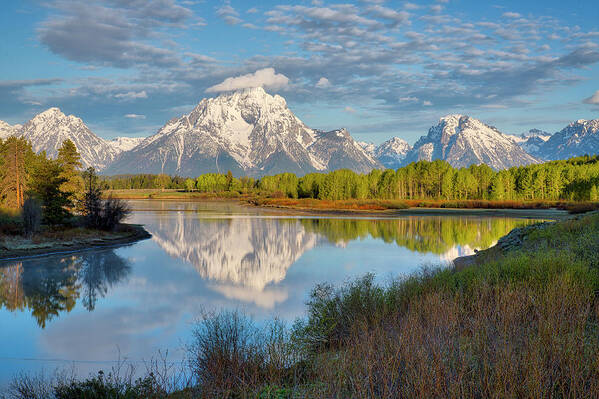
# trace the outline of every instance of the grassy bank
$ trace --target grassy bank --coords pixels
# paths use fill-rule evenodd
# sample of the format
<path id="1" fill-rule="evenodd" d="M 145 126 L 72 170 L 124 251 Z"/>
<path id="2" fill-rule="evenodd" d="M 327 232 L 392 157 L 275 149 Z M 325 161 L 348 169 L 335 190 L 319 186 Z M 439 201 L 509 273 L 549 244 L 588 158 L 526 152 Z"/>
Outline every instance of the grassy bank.
<path id="1" fill-rule="evenodd" d="M 520 230 L 510 244 L 481 254 L 476 264 L 459 269 L 451 268 L 423 269 L 418 273 L 381 284 L 368 275 L 339 287 L 323 284 L 316 286 L 311 292 L 304 317 L 290 326 L 275 320 L 259 326 L 238 311 L 208 314 L 194 327 L 194 338 L 188 348 L 188 362 L 184 371 L 160 374 L 150 369 L 145 379 L 139 381 L 98 379 L 59 381 L 42 385 L 57 398 L 82 397 L 82 393 L 111 389 L 119 392 L 111 397 L 203 397 L 258 398 L 344 397 L 392 398 L 403 397 L 599 397 L 599 277 L 599 213 L 592 213 L 568 220 Z M 13 394 L 25 389 L 32 380 L 21 376 L 12 385 Z"/>
<path id="2" fill-rule="evenodd" d="M 122 190 L 107 190 L 103 193 L 105 197 L 109 197 L 132 200 L 139 199 L 173 200 L 227 200 L 231 199 L 240 200 L 254 197 L 254 195 L 248 194 L 241 194 L 235 191 L 226 191 L 218 193 L 206 192 L 191 192 L 173 189 L 167 189 L 163 190 L 159 189 L 133 189 L 129 190 L 126 189 Z"/>

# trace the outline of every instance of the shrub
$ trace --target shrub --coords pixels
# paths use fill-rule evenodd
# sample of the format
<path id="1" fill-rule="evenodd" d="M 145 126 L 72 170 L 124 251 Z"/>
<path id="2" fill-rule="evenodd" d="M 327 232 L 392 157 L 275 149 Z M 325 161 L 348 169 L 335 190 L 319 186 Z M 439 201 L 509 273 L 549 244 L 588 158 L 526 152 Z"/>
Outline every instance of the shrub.
<path id="1" fill-rule="evenodd" d="M 258 345 L 258 330 L 251 320 L 246 316 L 237 311 L 226 311 L 218 314 L 210 313 L 205 314 L 193 332 L 194 339 L 193 344 L 189 347 L 190 357 L 190 366 L 204 397 L 230 397 L 234 391 L 242 391 L 258 382 L 264 362 L 264 358 Z"/>
<path id="2" fill-rule="evenodd" d="M 54 387 L 54 395 L 56 399 L 102 399 L 106 398 L 115 399 L 151 399 L 164 398 L 167 396 L 165 392 L 161 390 L 152 374 L 137 380 L 133 383 L 129 381 L 124 381 L 116 377 L 110 372 L 106 377 L 101 370 L 96 377 L 92 377 L 81 381 L 74 380 L 67 384 L 60 384 Z"/>
<path id="3" fill-rule="evenodd" d="M 103 206 L 103 210 L 100 216 L 100 226 L 98 227 L 108 230 L 114 230 L 115 227 L 120 224 L 123 220 L 127 218 L 131 211 L 126 202 L 117 198 L 110 197 L 104 201 Z"/>
<path id="4" fill-rule="evenodd" d="M 24 233 L 27 238 L 31 238 L 40 228 L 42 214 L 41 203 L 36 199 L 31 197 L 26 199 L 23 205 L 21 214 L 24 232 Z"/>

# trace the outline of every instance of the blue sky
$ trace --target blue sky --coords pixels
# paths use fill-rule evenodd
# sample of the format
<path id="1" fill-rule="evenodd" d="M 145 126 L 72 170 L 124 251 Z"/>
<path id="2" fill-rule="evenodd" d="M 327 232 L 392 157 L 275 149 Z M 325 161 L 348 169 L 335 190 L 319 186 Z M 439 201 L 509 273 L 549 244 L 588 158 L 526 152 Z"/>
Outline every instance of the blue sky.
<path id="1" fill-rule="evenodd" d="M 268 91 L 285 96 L 291 109 L 311 127 L 325 129 L 347 127 L 355 138 L 377 143 L 396 135 L 412 143 L 446 113 L 466 113 L 511 134 L 534 128 L 555 132 L 573 120 L 599 118 L 599 6 L 596 1 L 512 1 L 494 2 L 462 0 L 405 1 L 269 1 L 83 0 L 6 0 L 1 3 L 0 22 L 0 119 L 19 124 L 52 105 L 82 118 L 92 130 L 103 137 L 151 135 L 169 119 L 187 113 L 204 97 L 218 95 L 221 88 L 263 84 Z"/>

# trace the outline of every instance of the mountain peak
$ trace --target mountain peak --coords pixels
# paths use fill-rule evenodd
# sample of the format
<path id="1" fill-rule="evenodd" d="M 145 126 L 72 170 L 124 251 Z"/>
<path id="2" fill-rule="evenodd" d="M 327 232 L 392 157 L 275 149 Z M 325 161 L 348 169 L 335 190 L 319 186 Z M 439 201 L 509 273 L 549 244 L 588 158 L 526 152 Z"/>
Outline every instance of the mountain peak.
<path id="1" fill-rule="evenodd" d="M 116 157 L 116 151 L 101 138 L 95 135 L 85 124 L 81 119 L 73 115 L 66 116 L 58 107 L 52 107 L 35 116 L 23 125 L 18 133 L 31 142 L 34 152 L 46 151 L 47 155 L 51 157 L 56 157 L 59 149 L 65 140 L 71 140 L 75 145 L 81 156 L 81 162 L 84 168 L 91 166 L 102 169 Z"/>
<path id="2" fill-rule="evenodd" d="M 242 105 L 252 104 L 260 106 L 267 106 L 272 105 L 286 107 L 287 105 L 285 99 L 278 95 L 272 95 L 267 92 L 261 87 L 255 87 L 253 88 L 247 88 L 231 92 L 223 93 L 214 99 L 209 99 L 208 102 L 211 100 L 218 102 L 230 104 L 244 104 Z"/>
<path id="3" fill-rule="evenodd" d="M 58 116 L 67 116 L 57 107 L 52 107 L 36 115 L 36 117 L 46 117 L 53 116 L 51 117 Z"/>
<path id="4" fill-rule="evenodd" d="M 471 118 L 467 115 L 459 114 L 447 114 L 439 119 L 439 122 L 454 121 L 458 121 L 463 118 Z"/>
<path id="5" fill-rule="evenodd" d="M 420 138 L 406 158 L 405 163 L 421 160 L 431 161 L 437 159 L 445 160 L 455 167 L 467 167 L 473 164 L 480 164 L 484 163 L 495 169 L 501 169 L 538 162 L 538 160 L 525 152 L 515 141 L 512 137 L 504 134 L 495 128 L 467 115 L 451 114 L 440 119 L 439 124 L 430 128 L 428 135 Z"/>
<path id="6" fill-rule="evenodd" d="M 384 142 L 374 150 L 374 156 L 387 168 L 395 169 L 399 167 L 412 147 L 404 140 L 398 137 L 392 137 L 392 138 Z"/>
<path id="7" fill-rule="evenodd" d="M 137 171 L 151 173 L 168 173 L 190 176 L 204 173 L 231 170 L 234 174 L 260 176 L 285 172 L 293 172 L 301 175 L 320 170 L 350 168 L 363 173 L 381 165 L 357 145 L 345 128 L 329 132 L 315 131 L 306 126 L 287 106 L 286 102 L 281 96 L 268 94 L 263 88 L 257 87 L 221 94 L 217 97 L 203 99 L 191 113 L 169 121 L 154 135 L 146 139 L 109 168 L 108 173 L 119 173 Z"/>
<path id="8" fill-rule="evenodd" d="M 562 159 L 589 154 L 594 154 L 599 153 L 599 119 L 589 120 L 580 119 L 570 124 L 560 131 L 552 135 L 542 146 L 539 150 L 539 155 L 544 159 L 551 160 Z"/>

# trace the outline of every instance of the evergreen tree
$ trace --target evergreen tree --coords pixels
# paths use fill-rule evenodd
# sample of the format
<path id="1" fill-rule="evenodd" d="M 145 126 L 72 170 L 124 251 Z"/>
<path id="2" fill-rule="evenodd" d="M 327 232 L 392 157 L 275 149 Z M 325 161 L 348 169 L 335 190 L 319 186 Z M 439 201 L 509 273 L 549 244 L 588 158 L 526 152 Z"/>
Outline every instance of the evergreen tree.
<path id="1" fill-rule="evenodd" d="M 19 208 L 24 204 L 25 194 L 28 188 L 30 168 L 26 168 L 34 156 L 31 146 L 25 139 L 14 137 L 9 137 L 2 145 L 0 149 L 0 153 L 3 160 L 2 168 L 0 171 L 0 195 L 4 200 L 5 205 L 12 208 Z"/>
<path id="2" fill-rule="evenodd" d="M 60 186 L 60 190 L 68 195 L 70 201 L 74 202 L 80 199 L 84 190 L 84 182 L 78 170 L 82 167 L 81 158 L 74 143 L 70 140 L 65 140 L 62 144 L 58 151 L 58 155 L 57 160 L 62 170 L 60 177 L 66 181 Z"/>
<path id="3" fill-rule="evenodd" d="M 72 204 L 70 197 L 73 193 L 68 193 L 61 190 L 61 186 L 66 182 L 66 178 L 62 177 L 63 170 L 58 161 L 47 159 L 44 157 L 39 157 L 36 163 L 36 166 L 31 176 L 31 193 L 35 196 L 42 202 L 43 218 L 46 223 L 51 224 L 62 224 L 70 215 L 68 209 Z"/>
<path id="4" fill-rule="evenodd" d="M 102 190 L 99 184 L 99 180 L 94 168 L 90 167 L 85 171 L 83 173 L 83 178 L 85 186 L 85 192 L 80 208 L 80 212 L 86 219 L 88 225 L 93 226 L 97 226 L 101 225 L 102 209 L 103 206 L 102 201 Z"/>

